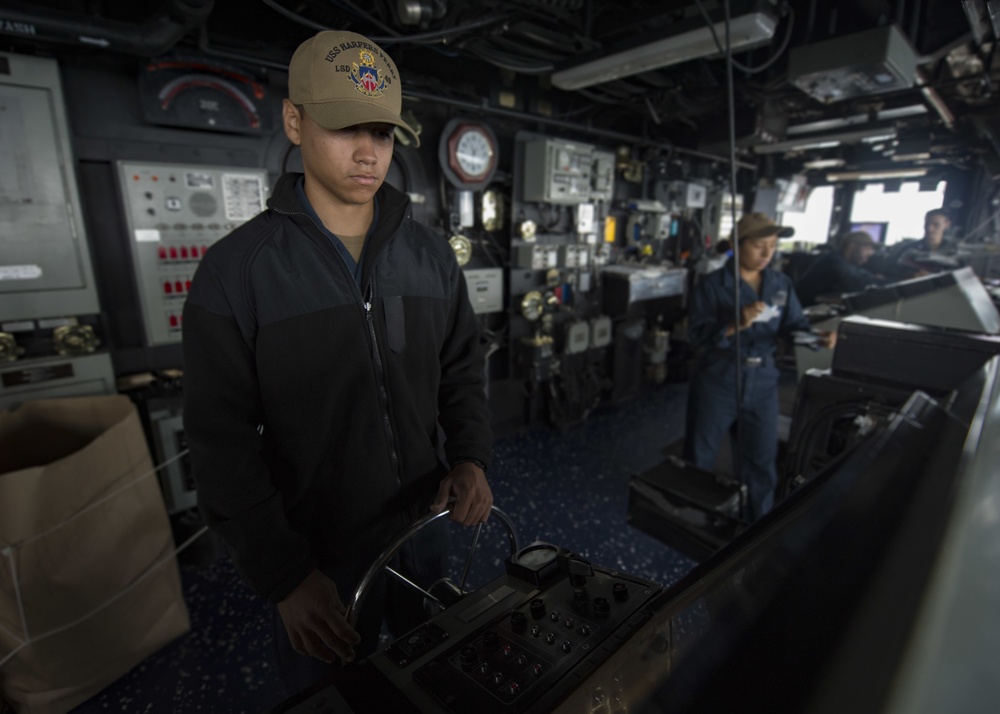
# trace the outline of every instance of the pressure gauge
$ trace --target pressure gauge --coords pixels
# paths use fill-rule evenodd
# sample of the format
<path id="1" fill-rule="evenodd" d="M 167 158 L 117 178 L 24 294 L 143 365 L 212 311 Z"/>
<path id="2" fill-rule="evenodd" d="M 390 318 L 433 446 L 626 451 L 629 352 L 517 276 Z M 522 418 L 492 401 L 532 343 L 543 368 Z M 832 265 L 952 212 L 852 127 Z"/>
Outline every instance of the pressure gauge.
<path id="1" fill-rule="evenodd" d="M 485 188 L 496 171 L 498 159 L 497 139 L 491 128 L 484 123 L 465 119 L 453 119 L 444 128 L 439 145 L 439 159 L 443 171 L 453 185 L 464 190 L 475 190 Z"/>
<path id="2" fill-rule="evenodd" d="M 522 299 L 520 306 L 521 312 L 524 317 L 531 321 L 537 320 L 542 314 L 544 309 L 543 296 L 538 290 L 531 290 Z"/>
<path id="3" fill-rule="evenodd" d="M 467 237 L 460 235 L 454 235 L 449 239 L 449 243 L 454 250 L 458 264 L 462 266 L 466 265 L 472 257 L 472 246 L 471 242 Z"/>

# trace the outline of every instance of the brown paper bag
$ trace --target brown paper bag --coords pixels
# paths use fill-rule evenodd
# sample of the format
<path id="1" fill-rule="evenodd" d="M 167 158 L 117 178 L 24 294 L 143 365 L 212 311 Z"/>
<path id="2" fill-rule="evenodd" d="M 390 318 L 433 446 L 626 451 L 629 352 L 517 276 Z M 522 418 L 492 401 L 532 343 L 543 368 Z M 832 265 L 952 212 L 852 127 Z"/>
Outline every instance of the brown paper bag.
<path id="1" fill-rule="evenodd" d="M 129 671 L 136 664 L 189 629 L 169 523 L 137 412 L 127 396 L 109 396 L 30 401 L 14 412 L 0 413 L 0 663 L 0 691 L 18 712 L 65 713 Z"/>

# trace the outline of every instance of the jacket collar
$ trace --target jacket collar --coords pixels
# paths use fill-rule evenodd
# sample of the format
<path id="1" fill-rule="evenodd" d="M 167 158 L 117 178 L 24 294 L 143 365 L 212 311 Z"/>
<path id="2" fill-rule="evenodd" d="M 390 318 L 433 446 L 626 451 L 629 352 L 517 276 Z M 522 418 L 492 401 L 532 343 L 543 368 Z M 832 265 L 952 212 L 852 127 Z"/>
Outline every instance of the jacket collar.
<path id="1" fill-rule="evenodd" d="M 378 224 L 369 239 L 371 243 L 366 248 L 361 285 L 366 286 L 373 266 L 381 249 L 398 230 L 410 212 L 410 200 L 408 196 L 387 183 L 383 182 L 376 195 L 379 201 Z M 269 208 L 291 215 L 298 224 L 312 228 L 312 221 L 303 211 L 295 190 L 296 181 L 303 174 L 294 172 L 285 174 L 279 177 L 271 196 L 266 203 Z"/>

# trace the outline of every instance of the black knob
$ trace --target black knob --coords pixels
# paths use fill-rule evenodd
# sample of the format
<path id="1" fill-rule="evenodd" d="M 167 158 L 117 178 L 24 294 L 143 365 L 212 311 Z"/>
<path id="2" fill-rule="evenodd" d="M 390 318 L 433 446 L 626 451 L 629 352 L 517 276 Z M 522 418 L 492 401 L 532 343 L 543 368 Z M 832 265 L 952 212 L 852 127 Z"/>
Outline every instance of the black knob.
<path id="1" fill-rule="evenodd" d="M 566 617 L 563 623 L 564 625 L 567 629 L 573 629 L 574 625 L 575 627 L 575 623 L 572 618 Z"/>
<path id="2" fill-rule="evenodd" d="M 517 631 L 523 630 L 526 626 L 526 617 L 524 613 L 516 610 L 511 616 L 511 625 L 514 630 Z"/>
<path id="3" fill-rule="evenodd" d="M 540 598 L 536 598 L 530 601 L 530 614 L 535 619 L 539 619 L 544 616 L 546 609 L 544 600 Z"/>
<path id="4" fill-rule="evenodd" d="M 607 616 L 610 612 L 610 603 L 605 597 L 596 597 L 593 601 L 593 610 L 596 615 L 601 616 Z"/>
<path id="5" fill-rule="evenodd" d="M 482 662 L 479 666 L 479 670 L 482 675 L 487 675 L 490 671 L 490 665 L 486 662 Z"/>
<path id="6" fill-rule="evenodd" d="M 527 662 L 527 657 L 523 654 L 519 654 L 516 659 L 516 663 L 520 666 L 525 666 Z"/>
<path id="7" fill-rule="evenodd" d="M 545 641 L 546 639 L 547 644 L 554 644 L 556 638 L 554 633 L 548 633 L 546 636 Z"/>
<path id="8" fill-rule="evenodd" d="M 557 611 L 553 611 L 550 615 L 550 620 L 554 622 L 558 622 L 560 618 L 560 616 L 558 612 Z"/>
<path id="9" fill-rule="evenodd" d="M 572 647 L 572 643 L 568 640 L 562 641 L 561 648 L 566 653 L 570 652 L 570 651 Z"/>
<path id="10" fill-rule="evenodd" d="M 496 671 L 493 676 L 493 679 L 496 684 L 500 684 L 504 682 L 505 676 L 502 672 Z"/>
<path id="11" fill-rule="evenodd" d="M 536 625 L 535 625 L 531 628 L 531 632 L 532 636 L 537 637 L 541 634 L 541 630 L 540 626 Z"/>
<path id="12" fill-rule="evenodd" d="M 476 648 L 470 644 L 461 649 L 460 659 L 463 669 L 468 670 L 474 666 L 477 660 Z"/>
<path id="13" fill-rule="evenodd" d="M 579 634 L 583 636 L 588 636 L 590 633 L 590 628 L 586 625 L 584 625 L 579 628 Z"/>
<path id="14" fill-rule="evenodd" d="M 628 600 L 629 596 L 627 585 L 621 582 L 615 582 L 612 587 L 612 591 L 615 601 L 622 602 Z"/>

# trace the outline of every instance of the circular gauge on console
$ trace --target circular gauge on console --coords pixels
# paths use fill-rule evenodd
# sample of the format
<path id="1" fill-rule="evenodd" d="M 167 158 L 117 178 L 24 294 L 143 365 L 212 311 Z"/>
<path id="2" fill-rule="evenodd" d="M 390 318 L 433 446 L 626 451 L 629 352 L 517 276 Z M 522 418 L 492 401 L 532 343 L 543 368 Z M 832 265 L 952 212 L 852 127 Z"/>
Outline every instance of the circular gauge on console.
<path id="1" fill-rule="evenodd" d="M 530 546 L 524 548 L 514 556 L 515 561 L 521 565 L 534 569 L 536 569 L 556 559 L 558 555 L 558 550 L 556 546 L 548 544 L 539 544 Z"/>
<path id="2" fill-rule="evenodd" d="M 498 148 L 496 136 L 490 127 L 484 123 L 466 119 L 452 119 L 445 127 L 441 135 L 439 146 L 439 158 L 442 169 L 451 183 L 459 189 L 474 190 L 485 188 L 495 173 L 498 160 Z"/>
<path id="3" fill-rule="evenodd" d="M 523 548 L 508 559 L 507 569 L 509 574 L 527 582 L 533 583 L 538 586 L 556 576 L 561 572 L 561 566 L 559 560 L 560 553 L 566 552 L 557 546 L 542 542 L 536 542 Z"/>

